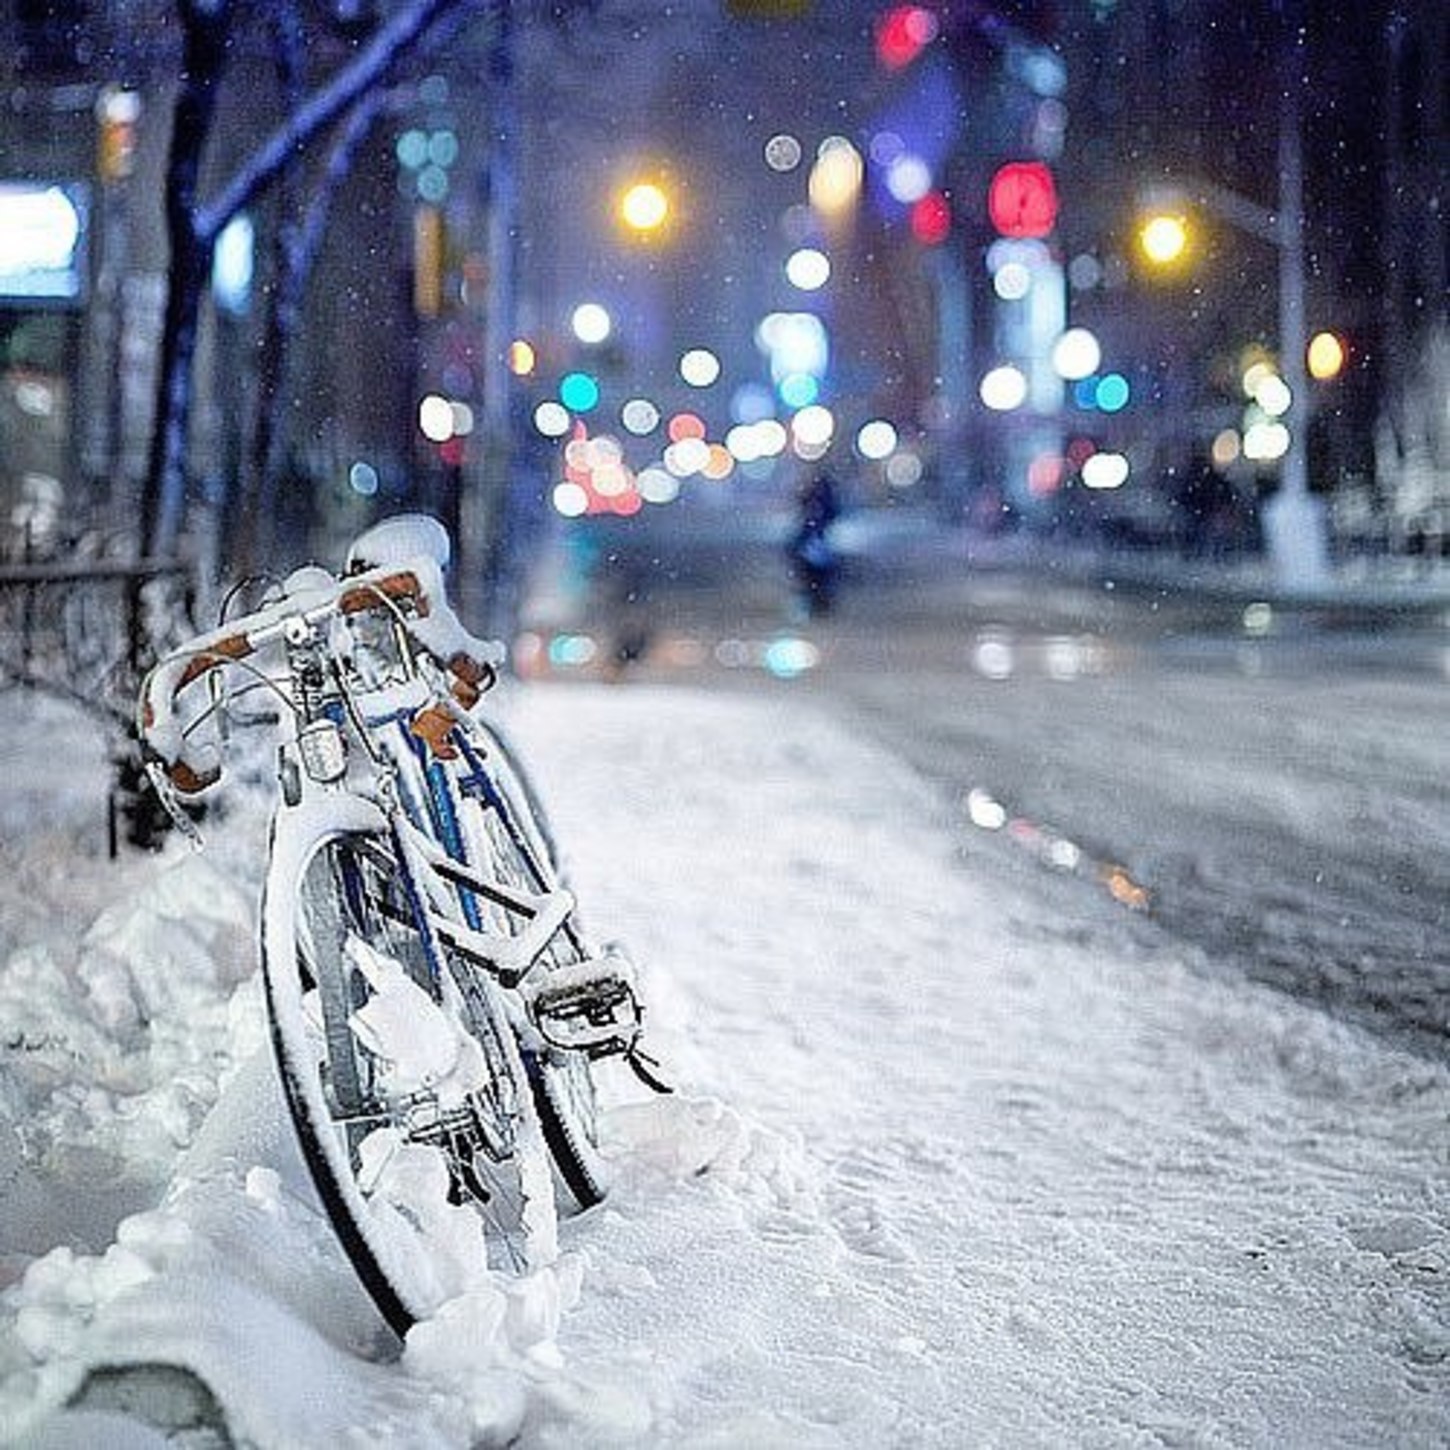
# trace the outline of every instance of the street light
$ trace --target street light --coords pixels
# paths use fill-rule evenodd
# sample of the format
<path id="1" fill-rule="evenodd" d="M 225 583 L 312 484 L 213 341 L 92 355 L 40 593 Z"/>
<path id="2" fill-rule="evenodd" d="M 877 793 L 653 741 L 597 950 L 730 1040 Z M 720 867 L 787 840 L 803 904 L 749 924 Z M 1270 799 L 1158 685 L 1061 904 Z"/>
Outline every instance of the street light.
<path id="1" fill-rule="evenodd" d="M 653 182 L 641 181 L 630 185 L 621 196 L 619 204 L 619 216 L 627 228 L 643 237 L 657 233 L 667 220 L 670 212 L 669 199 L 662 187 Z"/>
<path id="2" fill-rule="evenodd" d="M 1147 260 L 1155 266 L 1167 267 L 1183 259 L 1188 252 L 1188 230 L 1186 218 L 1179 214 L 1159 211 L 1148 216 L 1140 227 L 1138 235 L 1139 246 Z"/>

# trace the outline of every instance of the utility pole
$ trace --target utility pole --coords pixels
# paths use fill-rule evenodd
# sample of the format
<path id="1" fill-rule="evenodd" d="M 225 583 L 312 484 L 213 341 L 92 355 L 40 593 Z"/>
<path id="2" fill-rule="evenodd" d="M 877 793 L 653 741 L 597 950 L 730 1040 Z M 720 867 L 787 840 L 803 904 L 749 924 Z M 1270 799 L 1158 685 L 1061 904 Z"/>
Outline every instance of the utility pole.
<path id="1" fill-rule="evenodd" d="M 1278 138 L 1279 202 L 1273 228 L 1278 252 L 1278 321 L 1281 375 L 1290 392 L 1290 408 L 1284 420 L 1289 432 L 1289 445 L 1282 464 L 1280 488 L 1265 506 L 1265 531 L 1277 582 L 1286 588 L 1300 590 L 1321 587 L 1329 580 L 1327 533 L 1323 502 L 1309 493 L 1307 451 L 1310 409 L 1306 365 L 1305 275 L 1302 147 L 1303 31 L 1297 3 L 1287 0 L 1280 7 L 1283 60 Z"/>

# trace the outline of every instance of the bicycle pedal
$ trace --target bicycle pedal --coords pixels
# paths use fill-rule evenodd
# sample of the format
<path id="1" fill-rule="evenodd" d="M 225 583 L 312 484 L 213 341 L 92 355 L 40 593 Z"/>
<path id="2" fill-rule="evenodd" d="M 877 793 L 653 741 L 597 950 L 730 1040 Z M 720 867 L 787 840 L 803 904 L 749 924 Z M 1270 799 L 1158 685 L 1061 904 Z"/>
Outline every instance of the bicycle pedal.
<path id="1" fill-rule="evenodd" d="M 600 1056 L 628 1051 L 639 1035 L 643 1016 L 635 990 L 633 969 L 627 957 L 608 951 L 602 956 L 540 974 L 530 985 L 526 995 L 536 1025 L 551 1046 Z"/>

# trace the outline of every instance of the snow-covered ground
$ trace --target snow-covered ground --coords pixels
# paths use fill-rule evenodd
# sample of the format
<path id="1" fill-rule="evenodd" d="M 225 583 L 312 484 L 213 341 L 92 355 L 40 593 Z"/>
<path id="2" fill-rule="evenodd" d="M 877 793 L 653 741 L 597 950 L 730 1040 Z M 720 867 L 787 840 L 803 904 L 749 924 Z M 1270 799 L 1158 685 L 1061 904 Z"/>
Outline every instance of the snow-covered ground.
<path id="1" fill-rule="evenodd" d="M 610 1119 L 621 1182 L 608 1204 L 564 1226 L 559 1267 L 453 1301 L 397 1351 L 358 1288 L 315 1203 L 285 1125 L 268 1055 L 250 941 L 263 821 L 260 792 L 240 788 L 201 856 L 177 842 L 163 857 L 105 860 L 101 740 L 58 706 L 0 696 L 0 1277 L 0 1437 L 32 1445 L 155 1446 L 166 1424 L 179 1443 L 281 1445 L 518 1446 L 1441 1445 L 1450 1441 L 1450 1071 L 1126 934 L 1110 956 L 1029 873 L 1014 878 L 951 831 L 944 805 L 906 767 L 783 691 L 747 699 L 665 688 L 535 684 L 516 691 L 508 716 L 536 769 L 597 933 L 625 938 L 644 971 L 654 1047 L 682 1088 L 674 1099 L 635 1098 Z"/>

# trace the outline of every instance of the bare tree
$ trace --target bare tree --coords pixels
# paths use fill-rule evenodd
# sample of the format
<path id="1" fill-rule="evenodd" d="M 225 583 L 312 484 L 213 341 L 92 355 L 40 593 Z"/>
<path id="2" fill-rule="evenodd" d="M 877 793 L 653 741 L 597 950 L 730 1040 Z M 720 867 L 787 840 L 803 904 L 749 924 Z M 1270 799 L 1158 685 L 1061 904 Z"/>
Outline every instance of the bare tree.
<path id="1" fill-rule="evenodd" d="M 260 142 L 213 197 L 203 199 L 199 185 L 238 16 L 245 11 L 232 0 L 176 0 L 182 35 L 182 75 L 175 108 L 166 183 L 165 214 L 170 260 L 160 350 L 156 418 L 140 507 L 142 548 L 150 557 L 167 558 L 174 552 L 184 519 L 186 491 L 186 450 L 199 320 L 214 248 L 225 225 L 296 163 L 298 158 L 339 120 L 384 85 L 400 63 L 420 45 L 439 18 L 479 7 L 487 0 L 406 0 L 362 42 L 356 54 L 294 108 L 278 128 Z M 130 652 L 135 665 L 146 651 L 139 585 L 130 604 Z"/>

